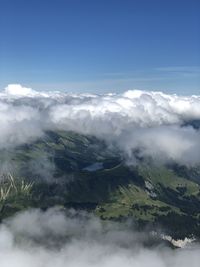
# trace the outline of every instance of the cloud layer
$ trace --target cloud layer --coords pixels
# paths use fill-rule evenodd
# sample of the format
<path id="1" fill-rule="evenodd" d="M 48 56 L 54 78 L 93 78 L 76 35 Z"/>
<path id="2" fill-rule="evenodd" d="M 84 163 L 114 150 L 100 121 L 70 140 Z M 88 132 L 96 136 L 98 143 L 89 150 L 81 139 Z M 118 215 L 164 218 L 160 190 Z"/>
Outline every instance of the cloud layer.
<path id="1" fill-rule="evenodd" d="M 187 164 L 192 165 L 200 163 L 200 96 L 191 96 L 185 97 L 174 95 L 167 95 L 161 92 L 151 92 L 135 90 L 126 92 L 121 94 L 108 94 L 104 95 L 86 94 L 71 94 L 59 92 L 37 92 L 29 88 L 25 88 L 20 85 L 8 85 L 0 94 L 0 123 L 1 127 L 0 136 L 0 148 L 7 148 L 31 141 L 43 136 L 46 130 L 54 130 L 58 129 L 75 131 L 79 133 L 95 135 L 109 143 L 116 144 L 133 163 L 134 161 L 134 154 L 136 150 L 140 157 L 152 157 L 164 161 L 175 161 L 181 164 Z M 197 127 L 193 127 L 194 122 Z"/>
<path id="2" fill-rule="evenodd" d="M 144 233 L 138 233 L 129 227 L 124 227 L 114 223 L 103 223 L 98 219 L 86 213 L 78 213 L 74 211 L 70 211 L 66 214 L 56 209 L 52 209 L 42 212 L 36 209 L 21 213 L 1 224 L 0 229 L 0 266 L 3 267 L 62 267 L 66 266 L 71 267 L 119 267 L 123 266 L 128 267 L 134 266 L 135 267 L 166 267 L 168 266 L 175 267 L 179 266 L 184 267 L 198 267 L 200 259 L 199 251 L 199 247 L 187 247 L 183 249 L 173 250 L 160 245 L 150 249 L 144 246 L 144 242 L 148 240 Z"/>

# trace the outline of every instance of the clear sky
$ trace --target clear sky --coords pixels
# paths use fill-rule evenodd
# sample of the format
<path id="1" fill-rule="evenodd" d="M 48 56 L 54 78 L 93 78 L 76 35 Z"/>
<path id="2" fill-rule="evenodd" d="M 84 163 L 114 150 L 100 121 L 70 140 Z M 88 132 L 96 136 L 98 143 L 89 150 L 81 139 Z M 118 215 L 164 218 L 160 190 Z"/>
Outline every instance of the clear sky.
<path id="1" fill-rule="evenodd" d="M 200 0 L 195 0 L 0 0 L 0 88 L 4 87 L 9 83 L 20 83 L 38 90 L 64 90 L 80 92 L 88 91 L 102 93 L 112 91 L 120 92 L 129 89 L 160 90 L 171 93 L 188 94 L 200 94 Z"/>

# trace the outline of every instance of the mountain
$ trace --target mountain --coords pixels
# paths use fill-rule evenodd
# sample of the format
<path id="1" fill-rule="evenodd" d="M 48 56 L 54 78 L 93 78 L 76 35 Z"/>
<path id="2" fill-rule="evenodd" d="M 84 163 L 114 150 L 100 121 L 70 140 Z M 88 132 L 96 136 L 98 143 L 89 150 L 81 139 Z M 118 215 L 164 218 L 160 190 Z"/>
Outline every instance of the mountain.
<path id="1" fill-rule="evenodd" d="M 109 145 L 95 137 L 78 134 L 73 132 L 57 131 L 49 131 L 41 138 L 31 143 L 1 151 L 0 157 L 2 178 L 1 182 L 0 205 L 0 220 L 18 211 L 32 207 L 37 207 L 44 209 L 57 205 L 67 208 L 83 209 L 94 213 L 104 220 L 110 220 L 121 221 L 129 219 L 133 220 L 138 228 L 149 227 L 156 229 L 161 229 L 175 238 L 181 238 L 187 236 L 200 236 L 200 167 L 191 168 L 175 164 L 161 165 L 148 159 L 140 159 L 138 163 L 130 166 L 119 149 L 113 145 Z"/>

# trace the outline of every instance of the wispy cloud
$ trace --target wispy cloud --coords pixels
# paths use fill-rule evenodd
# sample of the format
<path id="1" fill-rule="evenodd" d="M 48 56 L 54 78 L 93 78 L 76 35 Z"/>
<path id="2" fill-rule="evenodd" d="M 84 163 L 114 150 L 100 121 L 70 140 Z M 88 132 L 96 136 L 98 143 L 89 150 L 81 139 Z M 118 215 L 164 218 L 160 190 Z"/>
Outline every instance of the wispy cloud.
<path id="1" fill-rule="evenodd" d="M 200 66 L 170 66 L 168 67 L 160 67 L 155 69 L 155 70 L 165 72 L 181 72 L 182 74 L 182 72 L 186 73 L 184 72 L 191 73 L 195 73 L 199 74 L 200 72 Z"/>
<path id="2" fill-rule="evenodd" d="M 67 80 L 58 80 L 58 73 L 49 73 L 50 77 L 57 77 L 57 81 L 51 81 L 51 78 L 47 81 L 41 79 L 41 81 L 37 83 L 27 80 L 22 81 L 24 84 L 28 84 L 38 90 L 59 90 L 73 92 L 88 92 L 97 93 L 120 92 L 131 89 L 154 90 L 163 91 L 167 93 L 190 94 L 198 94 L 200 91 L 200 66 L 169 66 L 165 67 L 159 67 L 152 69 L 138 70 L 128 70 L 125 72 L 112 72 L 98 73 L 91 75 L 84 73 L 71 76 L 67 73 L 64 75 L 64 69 L 61 73 L 65 76 Z M 5 84 L 0 85 L 4 88 Z"/>

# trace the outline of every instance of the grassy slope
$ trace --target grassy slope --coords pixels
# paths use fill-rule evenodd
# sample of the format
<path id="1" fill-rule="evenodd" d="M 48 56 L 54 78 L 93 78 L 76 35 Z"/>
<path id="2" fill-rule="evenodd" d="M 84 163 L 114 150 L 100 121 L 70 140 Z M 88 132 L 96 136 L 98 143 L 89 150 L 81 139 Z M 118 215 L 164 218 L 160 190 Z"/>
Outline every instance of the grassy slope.
<path id="1" fill-rule="evenodd" d="M 29 183 L 24 181 L 23 179 L 15 178 L 11 175 L 6 175 L 8 176 L 2 176 L 0 182 L 0 221 L 6 217 L 10 216 L 16 212 L 19 211 L 26 209 L 31 206 L 33 205 L 32 200 L 32 193 L 33 183 Z"/>
<path id="2" fill-rule="evenodd" d="M 200 186 L 196 183 L 178 176 L 171 170 L 170 170 L 165 167 L 159 167 L 144 165 L 140 165 L 137 169 L 139 174 L 144 180 L 145 185 L 150 185 L 148 186 L 136 186 L 133 182 L 125 186 L 121 186 L 111 194 L 109 200 L 100 205 L 96 209 L 96 214 L 104 219 L 114 219 L 116 220 L 129 217 L 133 217 L 137 221 L 145 223 L 158 224 L 172 230 L 170 234 L 176 233 L 177 237 L 184 235 L 189 235 L 195 231 L 199 236 L 200 210 Z"/>
<path id="3" fill-rule="evenodd" d="M 39 178 L 38 182 L 34 186 L 32 191 L 33 198 L 27 201 L 14 199 L 10 206 L 18 206 L 19 210 L 25 207 L 23 202 L 27 202 L 25 206 L 35 206 L 45 208 L 55 205 L 63 205 L 67 207 L 75 207 L 93 210 L 98 216 L 108 219 L 117 219 L 132 217 L 138 221 L 149 222 L 158 222 L 168 227 L 173 220 L 183 222 L 182 228 L 186 227 L 188 223 L 198 231 L 198 225 L 200 217 L 200 189 L 198 184 L 194 181 L 184 178 L 180 171 L 178 175 L 173 171 L 166 167 L 160 167 L 151 165 L 143 164 L 135 168 L 126 166 L 122 162 L 121 158 L 116 150 L 114 151 L 106 147 L 104 143 L 91 136 L 85 136 L 70 132 L 58 131 L 60 132 L 48 132 L 45 138 L 37 141 L 30 145 L 25 145 L 20 147 L 14 151 L 6 152 L 13 164 L 17 165 L 19 174 L 22 173 L 24 178 Z M 29 167 L 29 162 L 35 160 L 39 159 L 38 164 L 42 164 L 42 159 L 46 157 L 55 165 L 55 169 L 52 175 L 54 180 L 47 184 L 39 177 L 38 173 L 33 173 Z M 104 166 L 104 170 L 98 170 L 93 172 L 85 171 L 84 168 L 95 162 L 101 162 Z M 5 155 L 1 153 L 0 162 Z M 188 178 L 189 172 L 184 176 Z M 182 174 L 186 173 L 181 168 Z M 63 181 L 59 180 L 61 176 Z"/>

